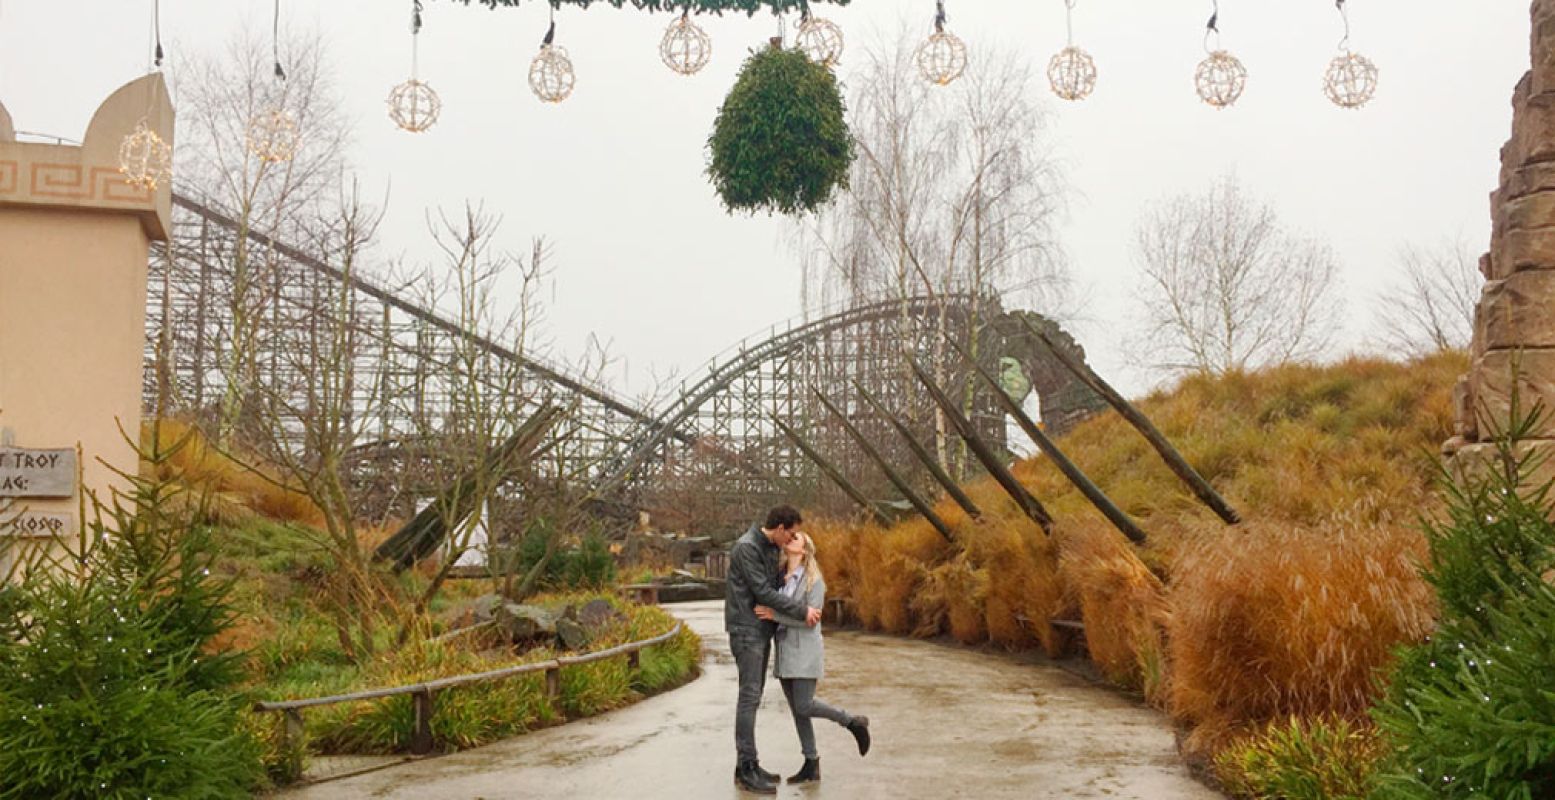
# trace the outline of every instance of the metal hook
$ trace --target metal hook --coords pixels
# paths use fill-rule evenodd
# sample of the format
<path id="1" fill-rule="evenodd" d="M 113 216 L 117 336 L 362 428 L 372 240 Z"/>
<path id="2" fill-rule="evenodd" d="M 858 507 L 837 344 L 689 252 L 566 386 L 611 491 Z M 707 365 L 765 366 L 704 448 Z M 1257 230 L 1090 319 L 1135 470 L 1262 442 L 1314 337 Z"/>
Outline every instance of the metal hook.
<path id="1" fill-rule="evenodd" d="M 1218 27 L 1219 9 L 1218 0 L 1212 0 L 1212 15 L 1207 22 L 1204 40 L 1204 47 L 1206 51 L 1212 53 L 1220 49 L 1220 31 Z M 1210 42 L 1211 35 L 1214 35 L 1215 47 L 1211 49 Z"/>

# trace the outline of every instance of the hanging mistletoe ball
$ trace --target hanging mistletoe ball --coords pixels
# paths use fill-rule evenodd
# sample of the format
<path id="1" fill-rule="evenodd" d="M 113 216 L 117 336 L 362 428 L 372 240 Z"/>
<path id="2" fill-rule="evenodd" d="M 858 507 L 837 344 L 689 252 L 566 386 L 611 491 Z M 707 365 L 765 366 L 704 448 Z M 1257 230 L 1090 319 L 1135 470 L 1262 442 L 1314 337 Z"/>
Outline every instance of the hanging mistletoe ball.
<path id="1" fill-rule="evenodd" d="M 838 188 L 846 188 L 855 146 L 845 120 L 845 108 L 834 73 L 799 50 L 771 47 L 752 54 L 743 65 L 735 83 L 718 112 L 708 144 L 710 158 L 707 173 L 728 211 L 773 211 L 788 214 L 811 212 L 828 201 Z"/>
<path id="2" fill-rule="evenodd" d="M 134 130 L 122 140 L 119 153 L 119 168 L 128 183 L 136 187 L 154 191 L 171 177 L 172 159 L 171 147 L 154 131 L 148 127 L 146 120 L 141 119 Z"/>

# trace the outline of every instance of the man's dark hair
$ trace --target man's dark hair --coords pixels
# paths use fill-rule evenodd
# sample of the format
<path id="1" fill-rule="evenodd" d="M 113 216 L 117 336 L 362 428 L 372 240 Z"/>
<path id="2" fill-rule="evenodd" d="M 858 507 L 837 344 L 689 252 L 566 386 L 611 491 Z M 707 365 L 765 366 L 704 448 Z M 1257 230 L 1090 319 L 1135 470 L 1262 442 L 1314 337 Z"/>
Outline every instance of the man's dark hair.
<path id="1" fill-rule="evenodd" d="M 802 521 L 801 513 L 790 505 L 780 505 L 771 509 L 767 514 L 764 528 L 771 530 L 782 528 L 792 528 L 798 526 Z"/>

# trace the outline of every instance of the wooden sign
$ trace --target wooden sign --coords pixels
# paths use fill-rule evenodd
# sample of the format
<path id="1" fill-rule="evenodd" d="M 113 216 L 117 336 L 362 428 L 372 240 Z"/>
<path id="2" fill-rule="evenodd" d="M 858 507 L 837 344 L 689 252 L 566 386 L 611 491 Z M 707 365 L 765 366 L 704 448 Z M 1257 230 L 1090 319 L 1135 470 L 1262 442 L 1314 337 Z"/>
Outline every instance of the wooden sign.
<path id="1" fill-rule="evenodd" d="M 0 536 L 23 537 L 49 537 L 70 535 L 76 533 L 74 515 L 67 512 L 37 512 L 24 510 L 19 512 L 0 510 Z"/>
<path id="2" fill-rule="evenodd" d="M 78 472 L 76 449 L 31 449 L 0 447 L 0 497 L 69 498 L 75 495 Z"/>

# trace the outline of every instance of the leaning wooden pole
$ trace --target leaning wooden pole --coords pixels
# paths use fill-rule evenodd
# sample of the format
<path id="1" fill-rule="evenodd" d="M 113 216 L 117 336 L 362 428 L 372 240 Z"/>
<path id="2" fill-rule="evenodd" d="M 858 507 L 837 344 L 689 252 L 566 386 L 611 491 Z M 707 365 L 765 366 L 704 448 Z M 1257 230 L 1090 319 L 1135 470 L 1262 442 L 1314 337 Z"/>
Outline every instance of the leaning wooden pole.
<path id="1" fill-rule="evenodd" d="M 1026 515 L 1039 525 L 1045 533 L 1052 535 L 1053 520 L 1041 503 L 1020 483 L 992 450 L 977 435 L 971 423 L 961 413 L 954 403 L 933 381 L 916 359 L 907 357 L 910 368 L 951 422 L 970 449 L 997 483 L 1006 491 Z"/>
<path id="2" fill-rule="evenodd" d="M 872 502 L 802 437 L 775 415 L 768 416 L 782 433 L 788 438 L 813 462 L 846 494 L 861 507 L 870 513 L 875 520 L 882 525 L 890 525 L 891 519 L 876 503 Z"/>
<path id="3" fill-rule="evenodd" d="M 981 518 L 982 514 L 980 510 L 966 493 L 917 439 L 911 430 L 894 415 L 856 379 L 852 382 L 862 398 L 882 416 L 900 435 L 913 453 L 950 497 L 974 520 Z"/>
<path id="4" fill-rule="evenodd" d="M 1144 545 L 1148 537 L 1127 514 L 1119 508 L 1057 446 L 1005 391 L 996 379 L 968 356 L 958 343 L 951 340 L 950 344 L 956 351 L 989 386 L 1005 410 L 1015 419 L 1022 429 L 1038 446 L 1044 454 L 1085 497 L 1124 535 L 1135 544 Z"/>
<path id="5" fill-rule="evenodd" d="M 1229 524 L 1240 523 L 1240 516 L 1186 460 L 1156 427 L 1118 392 L 1086 365 L 1078 361 L 1023 317 L 1021 323 L 1045 344 L 1053 355 L 1074 375 L 1104 399 L 1126 420 L 1138 430 L 1177 476 L 1188 485 L 1198 499 Z"/>
<path id="6" fill-rule="evenodd" d="M 817 388 L 813 392 L 823 406 L 840 422 L 845 430 L 869 459 L 875 463 L 888 479 L 907 500 L 940 534 L 948 542 L 954 542 L 953 532 L 944 521 L 907 481 L 884 459 L 877 449 L 831 400 Z"/>

